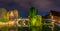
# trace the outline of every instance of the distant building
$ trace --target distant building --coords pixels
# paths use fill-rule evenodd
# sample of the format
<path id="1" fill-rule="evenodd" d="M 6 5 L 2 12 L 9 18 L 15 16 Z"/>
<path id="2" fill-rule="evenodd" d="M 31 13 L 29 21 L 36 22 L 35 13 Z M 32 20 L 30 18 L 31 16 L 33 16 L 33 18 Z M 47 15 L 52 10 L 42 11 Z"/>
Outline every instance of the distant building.
<path id="1" fill-rule="evenodd" d="M 2 21 L 7 19 L 7 13 L 6 15 L 7 11 L 5 8 L 0 8 L 0 20 L 2 20 Z"/>
<path id="2" fill-rule="evenodd" d="M 14 11 L 14 15 L 15 15 L 17 19 L 18 17 L 18 10 L 16 8 Z"/>
<path id="3" fill-rule="evenodd" d="M 8 14 L 9 14 L 9 21 L 18 21 L 16 20 L 18 17 L 18 10 L 14 9 L 16 10 L 10 10 Z M 9 29 L 9 31 L 14 30 L 12 31 L 17 31 L 17 27 L 16 22 L 13 27 L 9 27 L 8 31 Z"/>
<path id="4" fill-rule="evenodd" d="M 9 20 L 13 20 L 18 18 L 18 10 L 13 10 L 9 11 Z"/>
<path id="5" fill-rule="evenodd" d="M 7 14 L 7 20 L 9 20 L 9 15 L 10 17 L 9 11 L 5 14 Z"/>
<path id="6" fill-rule="evenodd" d="M 0 8 L 0 18 L 5 18 L 6 16 L 6 9 L 4 8 Z"/>
<path id="7" fill-rule="evenodd" d="M 59 22 L 60 20 L 60 12 L 56 11 L 52 11 L 51 9 L 50 13 L 51 14 L 49 15 L 54 17 L 52 19 L 56 21 L 54 22 Z"/>

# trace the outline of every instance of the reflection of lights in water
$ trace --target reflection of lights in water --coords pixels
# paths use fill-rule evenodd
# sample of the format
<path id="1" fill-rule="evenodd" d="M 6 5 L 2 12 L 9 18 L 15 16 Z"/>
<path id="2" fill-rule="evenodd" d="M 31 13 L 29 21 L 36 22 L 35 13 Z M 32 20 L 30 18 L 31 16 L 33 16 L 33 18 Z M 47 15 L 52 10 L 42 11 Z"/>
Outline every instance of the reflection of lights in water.
<path id="1" fill-rule="evenodd" d="M 57 25 L 59 28 L 60 26 L 60 21 L 59 21 L 56 23 L 54 24 Z"/>
<path id="2" fill-rule="evenodd" d="M 5 24 L 6 23 L 2 23 L 4 27 Z"/>
<path id="3" fill-rule="evenodd" d="M 11 30 L 9 31 L 13 31 L 15 30 Z"/>
<path id="4" fill-rule="evenodd" d="M 1 21 L 0 23 L 0 27 L 3 25 Z"/>
<path id="5" fill-rule="evenodd" d="M 55 20 L 53 20 L 53 16 L 51 16 L 52 22 L 51 21 L 52 26 L 52 28 L 51 26 L 52 31 L 54 31 L 54 26 Z"/>
<path id="6" fill-rule="evenodd" d="M 52 23 L 52 28 L 51 26 L 52 30 L 53 31 L 54 31 L 54 22 L 50 22 Z"/>
<path id="7" fill-rule="evenodd" d="M 28 26 L 28 19 L 21 19 L 23 20 L 12 21 L 4 22 L 0 22 L 0 27 L 3 26 L 9 26 L 10 27 L 15 25 L 16 22 L 16 25 L 21 27 L 22 26 Z"/>
<path id="8" fill-rule="evenodd" d="M 7 27 L 8 23 L 8 22 L 6 22 L 5 24 Z"/>
<path id="9" fill-rule="evenodd" d="M 8 26 L 14 26 L 14 21 L 9 21 L 8 24 Z"/>
<path id="10" fill-rule="evenodd" d="M 15 22 L 14 21 L 10 21 L 8 22 L 0 22 L 0 27 L 5 26 L 14 26 Z"/>

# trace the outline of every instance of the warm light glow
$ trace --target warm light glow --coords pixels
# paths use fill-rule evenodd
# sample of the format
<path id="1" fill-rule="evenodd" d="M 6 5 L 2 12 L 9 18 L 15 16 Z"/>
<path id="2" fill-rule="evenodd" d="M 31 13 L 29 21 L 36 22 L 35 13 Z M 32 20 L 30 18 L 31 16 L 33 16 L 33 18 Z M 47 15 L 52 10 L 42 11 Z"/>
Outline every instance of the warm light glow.
<path id="1" fill-rule="evenodd" d="M 11 10 L 10 16 L 14 16 L 13 10 L 12 12 Z"/>
<path id="2" fill-rule="evenodd" d="M 10 21 L 8 22 L 0 22 L 0 27 L 5 26 L 10 26 L 8 27 L 14 26 L 15 22 L 16 21 Z"/>

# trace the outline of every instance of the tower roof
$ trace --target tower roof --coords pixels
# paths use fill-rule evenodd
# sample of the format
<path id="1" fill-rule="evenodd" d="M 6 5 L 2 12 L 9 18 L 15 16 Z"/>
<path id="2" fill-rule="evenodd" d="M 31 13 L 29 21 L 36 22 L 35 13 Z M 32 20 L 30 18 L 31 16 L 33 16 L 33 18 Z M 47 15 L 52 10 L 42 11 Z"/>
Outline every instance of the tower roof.
<path id="1" fill-rule="evenodd" d="M 59 16 L 60 18 L 60 12 L 56 11 L 52 11 L 51 9 L 50 14 L 51 12 L 53 16 Z"/>

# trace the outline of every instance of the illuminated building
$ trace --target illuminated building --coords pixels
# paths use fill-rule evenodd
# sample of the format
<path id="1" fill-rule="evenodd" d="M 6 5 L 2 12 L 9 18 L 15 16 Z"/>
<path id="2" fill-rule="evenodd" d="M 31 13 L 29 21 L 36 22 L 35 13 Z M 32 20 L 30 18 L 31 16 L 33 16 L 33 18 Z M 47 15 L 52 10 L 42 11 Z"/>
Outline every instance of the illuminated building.
<path id="1" fill-rule="evenodd" d="M 5 8 L 0 8 L 0 28 L 1 28 L 1 31 L 7 31 L 8 29 L 7 27 L 4 26 L 6 24 L 2 22 L 6 22 L 9 21 L 7 20 L 7 10 Z M 2 25 L 2 28 L 1 28 L 1 25 Z M 2 28 L 3 28 L 3 29 Z"/>
<path id="2" fill-rule="evenodd" d="M 9 15 L 10 17 L 9 11 L 5 14 L 7 14 L 7 20 L 9 20 Z"/>
<path id="3" fill-rule="evenodd" d="M 14 11 L 14 15 L 15 15 L 17 19 L 18 17 L 18 10 L 16 8 Z"/>
<path id="4" fill-rule="evenodd" d="M 53 16 L 53 20 L 55 20 L 55 22 L 59 22 L 60 20 L 60 12 L 56 11 L 50 11 L 50 15 Z"/>
<path id="5" fill-rule="evenodd" d="M 18 17 L 18 10 L 13 10 L 9 11 L 9 21 L 17 21 Z M 12 30 L 17 31 L 17 27 L 15 23 L 14 26 L 9 28 L 10 31 Z"/>
<path id="6" fill-rule="evenodd" d="M 9 19 L 12 19 L 13 20 L 18 18 L 18 10 L 14 9 L 16 10 L 13 10 L 9 11 L 10 16 L 9 14 Z"/>
<path id="7" fill-rule="evenodd" d="M 59 29 L 60 25 L 60 12 L 56 11 L 50 11 L 51 15 L 50 13 L 52 21 L 56 26 L 55 27 L 57 26 Z"/>
<path id="8" fill-rule="evenodd" d="M 0 8 L 0 20 L 2 20 L 2 22 L 8 21 L 6 20 L 7 18 L 6 14 L 7 12 L 5 8 L 4 8 Z"/>

